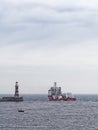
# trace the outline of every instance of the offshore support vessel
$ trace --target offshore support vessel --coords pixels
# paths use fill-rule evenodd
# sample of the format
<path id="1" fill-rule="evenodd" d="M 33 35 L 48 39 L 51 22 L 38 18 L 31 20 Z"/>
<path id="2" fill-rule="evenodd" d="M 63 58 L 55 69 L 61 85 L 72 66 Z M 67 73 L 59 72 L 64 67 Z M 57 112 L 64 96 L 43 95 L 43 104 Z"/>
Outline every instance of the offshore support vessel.
<path id="1" fill-rule="evenodd" d="M 18 102 L 23 101 L 23 97 L 21 97 L 19 96 L 19 92 L 18 88 L 19 88 L 18 82 L 16 82 L 15 85 L 15 92 L 14 96 L 10 97 L 4 97 L 0 98 L 0 102 L 7 102 L 11 101 L 14 102 Z"/>
<path id="2" fill-rule="evenodd" d="M 49 89 L 48 92 L 48 99 L 51 101 L 63 101 L 61 100 L 66 101 L 76 101 L 76 98 L 70 93 L 62 93 L 61 88 L 62 87 L 57 87 L 57 83 L 55 82 L 54 81 L 54 86 Z"/>

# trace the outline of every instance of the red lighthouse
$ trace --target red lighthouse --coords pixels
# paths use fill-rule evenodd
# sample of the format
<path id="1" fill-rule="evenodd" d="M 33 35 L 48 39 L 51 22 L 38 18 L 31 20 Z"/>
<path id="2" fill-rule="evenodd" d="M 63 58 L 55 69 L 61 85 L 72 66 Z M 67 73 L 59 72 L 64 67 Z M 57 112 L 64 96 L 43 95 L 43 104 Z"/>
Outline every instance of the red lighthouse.
<path id="1" fill-rule="evenodd" d="M 18 88 L 19 88 L 18 82 L 16 82 L 15 85 L 15 95 L 13 96 L 18 97 L 19 97 L 19 92 Z"/>

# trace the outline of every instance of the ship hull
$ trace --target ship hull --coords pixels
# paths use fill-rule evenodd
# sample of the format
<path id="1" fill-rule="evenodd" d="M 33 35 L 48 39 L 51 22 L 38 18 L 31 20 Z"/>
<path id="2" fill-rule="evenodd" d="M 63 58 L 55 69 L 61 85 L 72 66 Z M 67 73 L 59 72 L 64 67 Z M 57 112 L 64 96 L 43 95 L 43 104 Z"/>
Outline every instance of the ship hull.
<path id="1" fill-rule="evenodd" d="M 52 97 L 54 96 L 48 96 L 49 101 L 76 101 L 76 98 L 69 98 L 71 97 L 66 98 L 62 98 L 58 99 L 59 98 L 55 99 Z"/>

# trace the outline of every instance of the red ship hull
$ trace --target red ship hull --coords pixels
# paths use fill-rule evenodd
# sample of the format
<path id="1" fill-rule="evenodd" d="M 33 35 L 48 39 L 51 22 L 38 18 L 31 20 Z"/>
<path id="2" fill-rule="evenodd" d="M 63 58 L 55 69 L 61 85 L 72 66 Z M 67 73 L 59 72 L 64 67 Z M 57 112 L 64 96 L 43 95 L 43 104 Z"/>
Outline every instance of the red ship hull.
<path id="1" fill-rule="evenodd" d="M 76 101 L 76 98 L 67 97 L 67 98 L 54 99 L 53 96 L 48 96 L 49 100 L 50 101 Z"/>

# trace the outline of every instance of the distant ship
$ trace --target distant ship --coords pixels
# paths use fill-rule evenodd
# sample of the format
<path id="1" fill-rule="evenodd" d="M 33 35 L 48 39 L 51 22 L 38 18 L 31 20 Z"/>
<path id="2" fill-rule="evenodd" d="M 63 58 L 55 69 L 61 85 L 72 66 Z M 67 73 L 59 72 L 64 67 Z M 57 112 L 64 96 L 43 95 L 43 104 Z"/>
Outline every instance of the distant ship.
<path id="1" fill-rule="evenodd" d="M 0 102 L 7 102 L 11 101 L 14 102 L 18 102 L 23 101 L 23 97 L 21 97 L 19 96 L 19 92 L 18 88 L 19 88 L 18 82 L 16 82 L 15 85 L 15 92 L 14 96 L 10 97 L 4 97 L 0 98 Z"/>
<path id="2" fill-rule="evenodd" d="M 74 97 L 73 96 L 71 93 L 62 93 L 61 91 L 61 87 L 57 87 L 57 83 L 55 82 L 54 81 L 54 86 L 49 89 L 48 92 L 48 99 L 51 101 L 63 101 L 61 100 L 66 101 L 76 101 L 76 98 Z"/>

